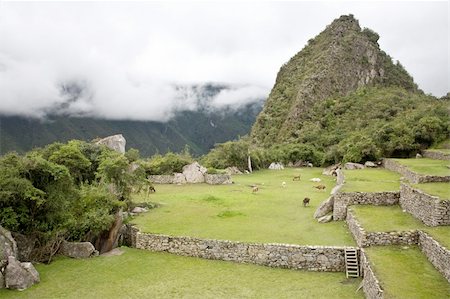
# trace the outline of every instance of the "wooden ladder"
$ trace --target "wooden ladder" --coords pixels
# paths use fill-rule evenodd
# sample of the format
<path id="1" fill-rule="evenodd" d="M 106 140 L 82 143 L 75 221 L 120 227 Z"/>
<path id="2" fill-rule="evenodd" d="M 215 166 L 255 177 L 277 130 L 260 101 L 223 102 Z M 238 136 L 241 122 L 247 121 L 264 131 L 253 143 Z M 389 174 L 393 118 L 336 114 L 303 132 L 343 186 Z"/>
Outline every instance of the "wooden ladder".
<path id="1" fill-rule="evenodd" d="M 345 249 L 345 254 L 346 274 L 347 278 L 352 277 L 359 277 L 359 267 L 357 249 Z"/>

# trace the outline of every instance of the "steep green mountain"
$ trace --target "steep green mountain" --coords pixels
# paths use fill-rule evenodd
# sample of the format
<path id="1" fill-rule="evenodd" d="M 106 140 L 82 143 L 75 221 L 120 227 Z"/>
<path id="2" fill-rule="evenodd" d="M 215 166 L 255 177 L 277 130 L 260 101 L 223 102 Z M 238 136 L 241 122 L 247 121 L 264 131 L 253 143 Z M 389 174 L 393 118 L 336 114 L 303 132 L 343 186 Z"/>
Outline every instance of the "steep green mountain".
<path id="1" fill-rule="evenodd" d="M 148 156 L 158 152 L 163 153 L 170 151 L 180 152 L 187 144 L 194 155 L 204 154 L 217 143 L 237 138 L 238 136 L 248 134 L 250 128 L 262 107 L 262 102 L 260 101 L 245 106 L 237 110 L 213 110 L 204 108 L 194 111 L 180 111 L 168 122 L 133 121 L 129 120 L 109 120 L 81 117 L 49 116 L 45 121 L 14 116 L 0 116 L 0 154 L 12 151 L 24 152 L 35 147 L 40 147 L 56 141 L 62 142 L 73 139 L 79 139 L 88 141 L 100 137 L 121 133 L 127 139 L 127 148 L 136 148 L 140 150 L 142 156 Z"/>
<path id="2" fill-rule="evenodd" d="M 377 42 L 379 35 L 369 29 L 362 29 L 353 15 L 340 17 L 332 22 L 326 29 L 313 39 L 298 53 L 282 66 L 277 76 L 275 84 L 264 107 L 252 129 L 251 133 L 252 141 L 256 144 L 266 146 L 276 143 L 299 141 L 305 121 L 319 121 L 310 115 L 310 111 L 315 104 L 330 98 L 335 98 L 348 95 L 359 88 L 372 86 L 383 87 L 396 86 L 415 94 L 422 94 L 411 77 L 398 62 L 394 64 L 389 56 L 380 49 Z M 367 100 L 365 104 L 370 105 L 370 99 Z"/>

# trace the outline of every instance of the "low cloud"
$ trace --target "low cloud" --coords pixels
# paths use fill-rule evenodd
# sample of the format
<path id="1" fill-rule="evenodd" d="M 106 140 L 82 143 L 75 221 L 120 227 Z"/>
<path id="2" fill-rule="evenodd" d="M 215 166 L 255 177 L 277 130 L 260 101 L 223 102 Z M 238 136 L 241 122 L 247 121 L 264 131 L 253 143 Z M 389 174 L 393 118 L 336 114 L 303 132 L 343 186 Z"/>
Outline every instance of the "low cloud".
<path id="1" fill-rule="evenodd" d="M 107 118 L 164 121 L 180 110 L 194 110 L 199 107 L 198 92 L 206 82 L 219 82 L 225 86 L 210 98 L 210 109 L 236 108 L 268 96 L 280 66 L 303 47 L 307 40 L 319 33 L 330 22 L 341 14 L 354 13 L 363 26 L 371 27 L 381 35 L 380 43 L 383 49 L 401 62 L 418 81 L 420 88 L 439 96 L 448 92 L 448 14 L 442 13 L 442 3 L 427 4 L 417 3 L 366 5 L 357 4 L 330 5 L 309 2 L 277 3 L 256 3 L 196 2 L 188 3 L 136 2 L 132 3 L 72 2 L 15 3 L 1 1 L 0 6 L 0 113 L 38 117 L 44 117 L 49 113 L 59 113 Z M 425 12 L 429 21 L 417 22 L 417 17 Z M 398 26 L 388 21 L 395 16 Z M 432 36 L 433 44 L 427 42 Z M 406 8 L 406 13 L 398 14 Z"/>

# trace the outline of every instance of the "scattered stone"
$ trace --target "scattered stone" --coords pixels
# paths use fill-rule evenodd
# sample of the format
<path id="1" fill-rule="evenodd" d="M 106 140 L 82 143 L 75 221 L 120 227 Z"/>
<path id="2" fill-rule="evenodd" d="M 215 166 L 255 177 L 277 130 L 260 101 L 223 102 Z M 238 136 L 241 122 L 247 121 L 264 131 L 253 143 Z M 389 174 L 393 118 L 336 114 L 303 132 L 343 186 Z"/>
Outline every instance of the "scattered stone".
<path id="1" fill-rule="evenodd" d="M 187 165 L 183 167 L 183 173 L 186 178 L 186 182 L 189 183 L 204 183 L 205 179 L 204 175 L 206 174 L 207 170 L 206 168 L 202 166 L 197 162 L 193 162 L 192 164 Z"/>
<path id="2" fill-rule="evenodd" d="M 40 281 L 38 273 L 34 267 L 31 263 L 21 263 L 14 258 L 16 257 L 10 256 L 8 258 L 8 264 L 5 269 L 4 273 L 5 279 L 5 284 L 6 288 L 13 289 L 23 290 L 27 288 Z"/>
<path id="3" fill-rule="evenodd" d="M 348 162 L 346 164 L 345 162 L 344 168 L 348 170 L 364 169 L 365 168 L 364 165 L 358 163 Z"/>
<path id="4" fill-rule="evenodd" d="M 374 168 L 378 166 L 374 163 L 375 162 L 370 161 L 366 161 L 364 165 L 364 166 L 370 168 Z"/>
<path id="5" fill-rule="evenodd" d="M 331 196 L 329 198 L 322 202 L 318 208 L 316 210 L 314 214 L 314 218 L 317 219 L 318 219 L 325 216 L 330 213 L 333 212 L 334 198 L 335 197 Z"/>
<path id="6" fill-rule="evenodd" d="M 93 243 L 87 242 L 71 242 L 63 241 L 59 250 L 59 254 L 73 258 L 87 258 L 98 255 L 98 252 L 92 244 Z"/>
<path id="7" fill-rule="evenodd" d="M 141 207 L 138 206 L 134 208 L 133 209 L 131 212 L 132 213 L 138 214 L 146 212 L 148 212 L 148 209 Z"/>
<path id="8" fill-rule="evenodd" d="M 314 167 L 312 163 L 307 163 L 307 167 L 311 167 L 310 168 Z"/>
<path id="9" fill-rule="evenodd" d="M 205 174 L 205 181 L 207 184 L 216 185 L 227 184 L 231 184 L 233 183 L 230 175 L 226 174 Z"/>
<path id="10" fill-rule="evenodd" d="M 233 166 L 231 167 L 229 167 L 225 169 L 226 174 L 231 175 L 239 175 L 243 174 L 237 167 Z"/>
<path id="11" fill-rule="evenodd" d="M 284 167 L 282 163 L 278 162 L 272 162 L 268 168 L 268 169 L 275 170 L 280 170 L 284 169 Z"/>
<path id="12" fill-rule="evenodd" d="M 332 165 L 324 169 L 322 173 L 323 175 L 332 176 L 332 175 L 335 176 L 337 175 L 335 171 L 341 167 L 341 163 L 337 163 L 339 164 Z"/>
<path id="13" fill-rule="evenodd" d="M 422 158 L 422 155 L 419 153 L 417 153 L 416 156 L 416 158 Z"/>
<path id="14" fill-rule="evenodd" d="M 116 134 L 118 135 L 109 136 L 100 140 L 95 143 L 99 145 L 104 145 L 111 149 L 116 151 L 120 153 L 125 153 L 126 140 L 125 139 L 122 134 Z"/>

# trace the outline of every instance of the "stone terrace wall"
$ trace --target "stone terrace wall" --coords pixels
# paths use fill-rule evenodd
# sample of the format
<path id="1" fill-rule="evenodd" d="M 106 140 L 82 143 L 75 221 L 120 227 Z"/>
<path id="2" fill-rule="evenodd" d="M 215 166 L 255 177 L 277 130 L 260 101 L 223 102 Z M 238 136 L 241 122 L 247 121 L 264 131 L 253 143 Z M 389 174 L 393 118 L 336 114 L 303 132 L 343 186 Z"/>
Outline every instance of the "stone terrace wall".
<path id="1" fill-rule="evenodd" d="M 384 292 L 375 274 L 365 253 L 363 249 L 361 249 L 360 254 L 361 272 L 363 276 L 363 290 L 365 294 L 366 298 L 373 299 L 380 299 L 384 298 Z"/>
<path id="2" fill-rule="evenodd" d="M 349 193 L 339 192 L 334 195 L 333 220 L 345 220 L 347 213 L 347 207 L 350 205 L 362 204 L 381 205 L 394 205 L 398 203 L 400 195 L 400 192 L 394 191 L 390 191 L 386 192 L 377 192 L 373 193 L 355 192 Z"/>
<path id="3" fill-rule="evenodd" d="M 178 184 L 176 183 L 186 184 L 186 180 L 181 172 L 173 175 L 150 175 L 149 178 L 150 181 L 156 184 Z M 205 174 L 205 183 L 213 185 L 228 184 L 232 184 L 231 176 L 227 174 Z"/>
<path id="4" fill-rule="evenodd" d="M 438 182 L 450 182 L 450 176 L 440 176 L 426 175 L 422 175 L 412 171 L 405 166 L 393 160 L 389 159 L 383 159 L 383 166 L 387 169 L 397 172 L 401 174 L 412 183 Z"/>
<path id="5" fill-rule="evenodd" d="M 450 284 L 450 250 L 446 248 L 440 244 L 430 236 L 426 233 L 422 231 L 419 231 L 419 246 L 424 254 L 426 255 L 428 259 L 434 266 L 448 281 Z"/>
<path id="6" fill-rule="evenodd" d="M 427 158 L 442 160 L 450 160 L 450 155 L 449 153 L 445 153 L 437 151 L 426 150 L 423 152 L 423 156 Z"/>
<path id="7" fill-rule="evenodd" d="M 414 188 L 402 182 L 400 194 L 400 204 L 402 208 L 415 217 L 421 220 L 425 224 L 429 226 L 450 225 L 450 200 L 441 200 L 437 197 L 429 195 L 420 190 Z"/>
<path id="8" fill-rule="evenodd" d="M 349 229 L 353 236 L 358 246 L 363 247 L 375 246 L 380 245 L 408 245 L 417 244 L 419 236 L 417 231 L 413 230 L 409 231 L 379 232 L 366 232 L 356 218 L 350 208 L 348 212 L 346 221 L 348 225 Z"/>
<path id="9" fill-rule="evenodd" d="M 157 251 L 161 251 L 173 253 L 179 255 L 197 257 L 208 259 L 231 261 L 242 263 L 249 263 L 274 267 L 311 270 L 312 271 L 320 271 L 341 272 L 345 271 L 345 263 L 344 250 L 346 247 L 305 246 L 282 244 L 258 244 L 219 240 L 215 240 L 201 239 L 189 237 L 177 237 L 155 234 L 136 232 L 136 248 Z"/>

